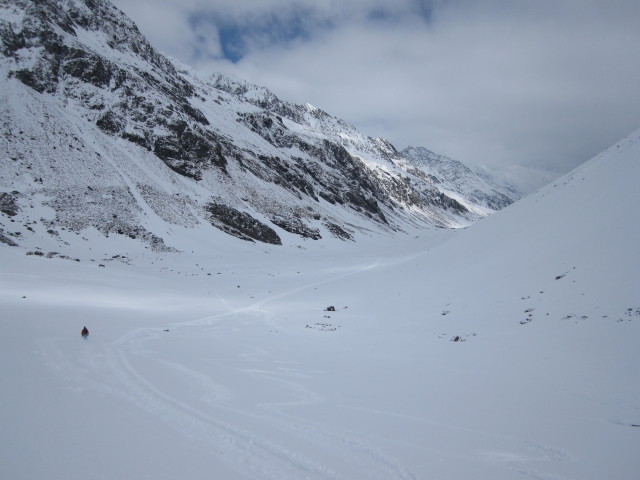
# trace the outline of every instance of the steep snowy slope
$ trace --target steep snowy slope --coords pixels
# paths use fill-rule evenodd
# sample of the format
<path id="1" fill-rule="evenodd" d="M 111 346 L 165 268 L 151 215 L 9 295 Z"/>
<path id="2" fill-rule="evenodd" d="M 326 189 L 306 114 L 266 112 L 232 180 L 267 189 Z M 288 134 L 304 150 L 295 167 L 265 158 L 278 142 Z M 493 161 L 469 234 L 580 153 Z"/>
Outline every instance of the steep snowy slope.
<path id="1" fill-rule="evenodd" d="M 348 124 L 308 105 L 297 105 L 282 101 L 265 89 L 218 75 L 206 80 L 157 53 L 124 14 L 106 0 L 17 0 L 0 4 L 0 190 L 15 207 L 17 230 L 5 224 L 3 237 L 16 244 L 64 249 L 75 241 L 58 242 L 60 230 L 75 232 L 79 240 L 85 229 L 94 227 L 104 235 L 124 235 L 160 250 L 171 250 L 173 230 L 186 227 L 215 237 L 216 228 L 242 239 L 277 244 L 324 238 L 354 239 L 374 233 L 388 234 L 416 226 L 463 227 L 488 213 L 458 191 L 444 191 L 426 177 L 408 174 L 396 149 L 386 141 L 367 137 Z"/>
<path id="2" fill-rule="evenodd" d="M 153 252 L 122 236 L 107 239 L 93 232 L 91 254 L 104 263 L 26 256 L 18 249 L 0 244 L 0 328 L 0 384 L 0 477 L 16 479 L 48 478 L 227 479 L 424 479 L 635 479 L 640 468 L 640 397 L 638 340 L 640 336 L 640 232 L 636 210 L 640 195 L 635 183 L 640 173 L 640 130 L 554 184 L 463 231 L 417 229 L 411 237 L 366 239 L 360 242 L 308 242 L 305 249 L 252 244 L 220 234 L 215 251 L 197 249 L 203 232 L 188 229 L 175 242 L 181 253 Z M 78 336 L 84 324 L 92 331 L 87 342 Z M 126 259 L 111 256 L 126 250 Z"/>

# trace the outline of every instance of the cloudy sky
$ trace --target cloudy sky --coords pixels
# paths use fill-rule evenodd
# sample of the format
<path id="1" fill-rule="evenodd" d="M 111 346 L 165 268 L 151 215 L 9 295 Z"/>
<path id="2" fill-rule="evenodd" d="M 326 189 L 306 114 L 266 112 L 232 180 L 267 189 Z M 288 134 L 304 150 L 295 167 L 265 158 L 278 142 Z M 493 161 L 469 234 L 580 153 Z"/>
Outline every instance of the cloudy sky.
<path id="1" fill-rule="evenodd" d="M 112 0 L 131 17 L 156 48 L 206 74 L 219 71 L 268 87 L 282 99 L 312 104 L 359 127 L 366 135 L 387 137 L 396 147 L 423 146 L 470 164 L 498 167 L 512 164 L 566 171 L 590 158 L 640 126 L 640 1 L 630 0 Z"/>

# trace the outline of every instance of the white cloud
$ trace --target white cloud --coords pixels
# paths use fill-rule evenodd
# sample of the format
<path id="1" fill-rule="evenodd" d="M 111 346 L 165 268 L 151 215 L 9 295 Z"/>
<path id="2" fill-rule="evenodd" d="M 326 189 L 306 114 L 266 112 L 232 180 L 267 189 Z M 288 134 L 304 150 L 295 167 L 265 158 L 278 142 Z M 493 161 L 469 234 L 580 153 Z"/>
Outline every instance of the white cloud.
<path id="1" fill-rule="evenodd" d="M 640 43 L 640 8 L 635 1 L 560 0 L 553 2 L 509 2 L 500 0 L 431 2 L 431 20 L 415 15 L 421 8 L 418 2 L 407 0 L 392 2 L 365 0 L 349 2 L 288 0 L 212 1 L 200 0 L 130 1 L 118 0 L 158 48 L 203 71 L 225 71 L 270 88 L 281 97 L 302 103 L 309 102 L 360 127 L 367 134 L 386 137 L 399 147 L 419 144 L 469 163 L 542 165 L 566 170 L 585 160 L 640 125 L 640 65 L 637 61 L 637 47 Z M 234 65 L 220 57 L 222 52 L 215 19 L 223 18 L 244 26 L 246 55 Z M 285 41 L 270 41 L 262 31 L 251 32 L 251 27 L 270 15 L 282 22 L 295 20 L 305 35 L 289 35 Z M 189 18 L 196 13 L 209 21 L 199 22 L 197 31 L 190 27 Z"/>

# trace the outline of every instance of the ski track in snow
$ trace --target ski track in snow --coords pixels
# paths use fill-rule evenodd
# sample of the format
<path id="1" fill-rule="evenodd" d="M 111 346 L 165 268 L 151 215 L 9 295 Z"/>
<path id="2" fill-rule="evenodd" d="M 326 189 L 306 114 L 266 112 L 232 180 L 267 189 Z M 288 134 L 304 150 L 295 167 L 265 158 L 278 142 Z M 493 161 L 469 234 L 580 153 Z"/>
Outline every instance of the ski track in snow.
<path id="1" fill-rule="evenodd" d="M 199 445 L 251 478 L 278 479 L 308 478 L 309 474 L 315 478 L 338 479 L 346 478 L 327 467 L 281 445 L 217 418 L 224 416 L 225 410 L 217 411 L 218 416 L 202 412 L 158 389 L 134 368 L 129 359 L 133 354 L 129 351 L 127 343 L 108 346 L 101 354 L 85 349 L 78 359 L 69 359 L 59 341 L 40 342 L 40 350 L 46 362 L 55 372 L 73 383 L 77 389 L 93 389 L 134 405 L 147 413 L 154 415 L 170 425 L 185 438 Z M 219 388 L 207 378 L 182 365 L 173 364 L 182 374 L 186 375 L 200 387 L 213 392 L 218 398 Z"/>
<path id="2" fill-rule="evenodd" d="M 227 307 L 227 311 L 222 312 L 215 315 L 209 316 L 191 321 L 172 324 L 173 327 L 181 327 L 201 325 L 210 325 L 221 319 L 226 318 L 243 313 L 253 313 L 261 315 L 265 321 L 268 315 L 264 308 L 265 305 L 276 300 L 288 297 L 294 294 L 336 281 L 340 279 L 361 273 L 375 268 L 382 263 L 382 259 L 377 259 L 371 263 L 360 267 L 351 269 L 337 276 L 333 276 L 328 279 L 318 281 L 303 285 L 277 294 L 271 295 L 264 299 L 254 302 L 247 306 L 241 307 L 233 307 L 215 288 L 211 288 L 212 291 L 221 302 Z"/>
<path id="3" fill-rule="evenodd" d="M 316 404 L 323 401 L 324 397 L 296 383 L 295 379 L 309 376 L 295 369 L 282 367 L 277 370 L 258 368 L 238 368 L 241 372 L 267 382 L 292 400 L 257 404 L 256 409 L 248 410 L 231 406 L 229 402 L 234 396 L 233 391 L 192 368 L 163 358 L 157 359 L 150 350 L 154 341 L 163 337 L 160 328 L 136 328 L 96 352 L 93 344 L 84 344 L 78 358 L 71 358 L 61 339 L 40 340 L 40 351 L 49 367 L 80 389 L 90 388 L 124 401 L 160 418 L 186 438 L 205 448 L 241 473 L 251 478 L 280 480 L 305 478 L 346 479 L 351 477 L 311 458 L 306 454 L 240 426 L 219 419 L 230 415 L 269 425 L 270 431 L 276 430 L 294 441 L 287 441 L 287 445 L 296 445 L 298 441 L 312 443 L 314 447 L 351 468 L 356 465 L 363 478 L 412 480 L 416 478 L 409 470 L 352 432 L 330 427 L 286 413 L 287 407 Z M 226 307 L 225 311 L 196 320 L 173 324 L 172 329 L 200 327 L 248 313 L 270 323 L 265 307 L 268 303 L 320 285 L 375 268 L 380 263 L 379 259 L 367 265 L 356 267 L 336 276 L 291 289 L 243 307 L 233 307 L 216 292 Z M 163 390 L 135 367 L 140 359 L 161 363 L 164 370 L 173 371 L 198 391 L 207 409 L 199 409 L 178 399 L 169 392 Z M 260 362 L 259 358 L 270 353 L 248 345 L 243 345 L 250 353 L 239 354 L 245 363 Z"/>

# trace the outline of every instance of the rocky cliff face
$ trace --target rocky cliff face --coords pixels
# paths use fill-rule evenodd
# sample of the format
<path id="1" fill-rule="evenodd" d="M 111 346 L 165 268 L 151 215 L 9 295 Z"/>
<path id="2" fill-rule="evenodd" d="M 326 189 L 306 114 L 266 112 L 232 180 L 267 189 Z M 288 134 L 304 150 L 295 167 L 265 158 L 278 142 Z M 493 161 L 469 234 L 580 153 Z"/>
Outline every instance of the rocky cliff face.
<path id="1" fill-rule="evenodd" d="M 172 226 L 188 228 L 214 227 L 243 239 L 278 244 L 289 235 L 316 240 L 329 236 L 344 240 L 356 239 L 362 232 L 400 231 L 407 222 L 451 228 L 468 224 L 489 211 L 475 208 L 476 203 L 487 209 L 500 208 L 510 201 L 509 196 L 483 190 L 470 194 L 465 188 L 474 176 L 442 180 L 435 160 L 427 171 L 382 139 L 368 138 L 349 124 L 311 106 L 283 102 L 266 89 L 217 75 L 206 80 L 157 53 L 124 14 L 106 0 L 14 0 L 0 3 L 1 94 L 0 99 L 0 147 L 3 238 L 18 244 L 29 232 L 10 232 L 7 222 L 20 211 L 22 225 L 38 224 L 53 232 L 61 228 L 79 233 L 91 226 L 106 235 L 115 234 L 143 240 L 156 249 L 171 249 L 165 239 Z"/>

